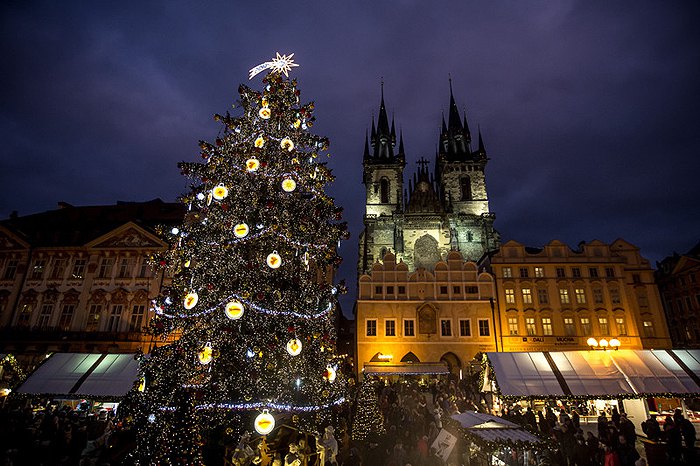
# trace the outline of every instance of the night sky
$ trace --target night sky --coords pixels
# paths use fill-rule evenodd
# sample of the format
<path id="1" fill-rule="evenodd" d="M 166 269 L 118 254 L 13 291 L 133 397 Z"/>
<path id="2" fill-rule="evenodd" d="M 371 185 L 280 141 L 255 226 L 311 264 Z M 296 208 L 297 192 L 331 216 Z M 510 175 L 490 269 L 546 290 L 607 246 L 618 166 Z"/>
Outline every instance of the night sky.
<path id="1" fill-rule="evenodd" d="M 113 204 L 117 201 L 173 200 L 187 189 L 187 179 L 180 175 L 176 162 L 197 160 L 199 139 L 214 140 L 220 128 L 211 115 L 229 110 L 250 68 L 280 53 L 294 53 L 299 67 L 293 70 L 305 101 L 316 101 L 314 132 L 331 139 L 329 164 L 338 178 L 330 190 L 345 211 L 352 235 L 341 251 L 345 259 L 339 275 L 353 285 L 364 198 L 361 179 L 364 136 L 378 110 L 382 77 L 387 108 L 404 134 L 409 175 L 420 157 L 434 160 L 442 112 L 448 109 L 450 75 L 458 107 L 466 110 L 473 133 L 480 126 L 490 160 L 486 170 L 490 204 L 502 237 L 538 247 L 556 238 L 574 247 L 581 241 L 625 239 L 639 246 L 644 256 L 655 262 L 674 251 L 685 252 L 700 239 L 700 177 L 700 5 L 694 1 L 437 1 L 187 1 L 112 2 L 113 6 L 76 2 L 7 1 L 0 6 L 1 100 L 0 217 L 5 218 L 15 209 L 22 215 L 54 209 L 60 200 L 75 205 Z M 342 302 L 346 314 L 351 311 L 353 292 Z M 261 90 L 260 77 L 250 84 Z"/>

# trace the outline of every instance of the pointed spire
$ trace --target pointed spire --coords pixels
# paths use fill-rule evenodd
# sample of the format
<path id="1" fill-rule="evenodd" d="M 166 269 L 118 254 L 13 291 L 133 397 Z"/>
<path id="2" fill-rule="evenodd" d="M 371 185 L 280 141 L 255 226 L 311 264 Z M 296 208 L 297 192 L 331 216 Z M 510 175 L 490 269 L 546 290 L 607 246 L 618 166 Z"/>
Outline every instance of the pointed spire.
<path id="1" fill-rule="evenodd" d="M 393 114 L 392 116 L 392 120 L 390 133 L 391 135 L 392 143 L 395 144 L 396 140 L 396 135 L 394 119 Z"/>
<path id="2" fill-rule="evenodd" d="M 453 94 L 451 75 L 449 79 L 450 94 L 450 98 L 449 121 L 449 129 L 457 129 L 462 130 L 462 125 L 460 119 L 459 112 L 456 105 Z"/>
<path id="3" fill-rule="evenodd" d="M 447 127 L 445 122 L 444 113 L 443 111 L 442 116 L 442 128 L 441 132 L 442 134 L 446 134 L 447 132 Z"/>
<path id="4" fill-rule="evenodd" d="M 478 151 L 480 155 L 485 157 L 486 153 L 483 141 L 481 132 L 479 126 L 478 131 Z"/>
<path id="5" fill-rule="evenodd" d="M 372 113 L 372 118 L 371 137 L 372 145 L 374 146 L 376 143 L 376 132 L 375 125 L 374 116 Z"/>
<path id="6" fill-rule="evenodd" d="M 366 134 L 365 141 L 363 158 L 366 159 L 370 158 L 369 145 L 368 138 L 368 134 L 366 129 Z"/>
<path id="7" fill-rule="evenodd" d="M 464 114 L 463 125 L 465 136 L 467 140 L 467 143 L 471 143 L 471 136 L 470 129 L 468 125 L 466 114 L 466 109 L 463 110 Z"/>
<path id="8" fill-rule="evenodd" d="M 398 154 L 401 155 L 405 155 L 403 138 L 402 133 L 402 129 L 400 132 L 399 143 L 399 147 Z"/>

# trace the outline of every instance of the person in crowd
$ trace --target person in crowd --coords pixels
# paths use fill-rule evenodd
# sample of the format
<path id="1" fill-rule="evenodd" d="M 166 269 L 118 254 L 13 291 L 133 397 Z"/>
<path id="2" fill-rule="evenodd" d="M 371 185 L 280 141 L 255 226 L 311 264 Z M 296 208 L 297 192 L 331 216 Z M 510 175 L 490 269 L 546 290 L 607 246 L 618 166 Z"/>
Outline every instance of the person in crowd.
<path id="1" fill-rule="evenodd" d="M 654 441 L 659 441 L 661 437 L 661 430 L 660 425 L 657 419 L 657 414 L 651 414 L 649 418 L 642 424 L 642 428 L 648 439 Z"/>
<path id="2" fill-rule="evenodd" d="M 620 466 L 635 466 L 636 461 L 641 457 L 635 448 L 634 443 L 629 443 L 627 436 L 620 432 L 618 439 L 617 453 L 620 461 Z"/>

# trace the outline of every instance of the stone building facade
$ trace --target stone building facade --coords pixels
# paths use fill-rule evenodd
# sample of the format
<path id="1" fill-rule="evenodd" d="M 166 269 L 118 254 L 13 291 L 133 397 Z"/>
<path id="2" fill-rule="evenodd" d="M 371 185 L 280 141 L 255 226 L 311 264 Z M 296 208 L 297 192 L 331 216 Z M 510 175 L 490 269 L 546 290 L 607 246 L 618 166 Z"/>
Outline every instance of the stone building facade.
<path id="1" fill-rule="evenodd" d="M 183 205 L 166 203 L 158 200 L 141 203 L 121 203 L 111 206 L 74 207 L 61 202 L 58 210 L 20 217 L 14 216 L 0 223 L 0 353 L 13 353 L 22 364 L 31 365 L 51 352 L 131 352 L 141 349 L 147 352 L 151 342 L 142 331 L 149 321 L 150 300 L 157 295 L 166 277 L 161 273 L 154 273 L 146 260 L 151 254 L 168 246 L 154 234 L 156 225 L 171 225 L 180 222 L 184 213 Z"/>
<path id="2" fill-rule="evenodd" d="M 656 278 L 669 326 L 670 333 L 674 348 L 700 348 L 700 242 L 686 253 L 670 256 L 657 263 Z"/>
<path id="3" fill-rule="evenodd" d="M 618 339 L 622 349 L 658 349 L 671 348 L 671 341 L 658 290 L 654 281 L 654 272 L 648 260 L 641 256 L 638 248 L 620 238 L 609 245 L 598 241 L 580 244 L 576 250 L 558 241 L 552 241 L 542 248 L 530 248 L 514 241 L 505 242 L 498 252 L 489 256 L 483 263 L 495 277 L 497 293 L 497 311 L 499 346 L 501 351 L 555 351 L 588 349 L 587 340 L 591 337 L 598 339 Z"/>

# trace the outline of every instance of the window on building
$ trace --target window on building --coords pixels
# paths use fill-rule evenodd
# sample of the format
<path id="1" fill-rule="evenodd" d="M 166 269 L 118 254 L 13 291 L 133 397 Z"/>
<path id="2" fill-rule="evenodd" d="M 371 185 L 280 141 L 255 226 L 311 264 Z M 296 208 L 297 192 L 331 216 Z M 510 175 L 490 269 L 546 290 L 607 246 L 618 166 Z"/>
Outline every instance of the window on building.
<path id="1" fill-rule="evenodd" d="M 605 269 L 605 273 L 607 278 L 613 278 L 615 277 L 614 268 L 612 267 L 606 267 Z"/>
<path id="2" fill-rule="evenodd" d="M 523 303 L 528 304 L 532 304 L 532 298 L 531 289 L 527 288 L 523 288 L 522 291 Z"/>
<path id="3" fill-rule="evenodd" d="M 471 331 L 470 320 L 468 319 L 460 319 L 459 323 L 460 327 L 460 336 L 463 337 L 470 337 L 471 335 Z"/>
<path id="4" fill-rule="evenodd" d="M 609 290 L 611 301 L 611 303 L 616 304 L 620 304 L 620 290 L 617 288 L 612 288 Z"/>
<path id="5" fill-rule="evenodd" d="M 461 287 L 459 286 L 453 286 L 453 294 L 457 294 L 455 295 L 461 294 Z"/>
<path id="6" fill-rule="evenodd" d="M 46 264 L 46 259 L 40 259 L 35 261 L 32 269 L 30 278 L 34 280 L 38 280 L 42 279 L 44 272 Z"/>
<path id="7" fill-rule="evenodd" d="M 655 335 L 653 323 L 650 321 L 643 321 L 643 325 L 644 335 L 646 337 L 654 337 Z"/>
<path id="8" fill-rule="evenodd" d="M 50 278 L 58 280 L 62 279 L 65 271 L 66 264 L 66 260 L 62 258 L 53 258 L 53 264 L 51 273 Z"/>
<path id="9" fill-rule="evenodd" d="M 515 300 L 514 289 L 510 288 L 506 288 L 504 291 L 505 293 L 506 303 L 510 304 L 514 304 Z"/>
<path id="10" fill-rule="evenodd" d="M 60 316 L 58 325 L 60 329 L 66 331 L 70 330 L 75 308 L 75 305 L 71 304 L 64 304 L 62 308 Z"/>
<path id="11" fill-rule="evenodd" d="M 112 274 L 112 270 L 114 265 L 114 258 L 102 258 L 99 269 L 98 273 L 97 278 L 111 278 Z"/>
<path id="12" fill-rule="evenodd" d="M 573 267 L 572 270 L 572 276 L 575 278 L 581 278 L 581 269 L 578 267 Z"/>
<path id="13" fill-rule="evenodd" d="M 559 290 L 560 300 L 561 304 L 569 304 L 570 302 L 569 290 L 565 288 L 560 288 Z"/>
<path id="14" fill-rule="evenodd" d="M 503 267 L 503 277 L 506 278 L 512 278 L 512 271 L 511 267 Z"/>
<path id="15" fill-rule="evenodd" d="M 462 176 L 460 179 L 460 189 L 461 193 L 460 201 L 468 201 L 472 199 L 471 185 L 469 176 Z"/>
<path id="16" fill-rule="evenodd" d="M 508 318 L 508 322 L 509 334 L 512 335 L 518 335 L 518 318 L 516 317 L 510 317 Z"/>
<path id="17" fill-rule="evenodd" d="M 51 318 L 53 311 L 53 304 L 43 304 L 40 312 L 36 326 L 41 329 L 47 329 L 50 325 Z"/>
<path id="18" fill-rule="evenodd" d="M 636 273 L 635 273 L 633 274 L 632 275 L 633 283 L 636 284 L 640 284 L 641 282 L 641 278 L 640 274 Z"/>
<path id="19" fill-rule="evenodd" d="M 380 181 L 380 202 L 383 204 L 389 203 L 389 183 L 388 179 L 384 178 L 383 177 Z"/>
<path id="20" fill-rule="evenodd" d="M 552 322 L 551 318 L 547 317 L 543 317 L 542 320 L 543 335 L 552 335 L 553 333 Z"/>
<path id="21" fill-rule="evenodd" d="M 599 317 L 598 320 L 600 330 L 600 334 L 604 336 L 610 335 L 610 332 L 607 317 Z"/>
<path id="22" fill-rule="evenodd" d="M 538 291 L 538 300 L 540 304 L 547 304 L 549 303 L 548 296 L 548 290 L 545 288 L 539 288 Z"/>
<path id="23" fill-rule="evenodd" d="M 13 280 L 15 277 L 17 271 L 18 265 L 18 261 L 16 260 L 8 260 L 5 268 L 4 277 L 3 275 L 4 280 Z"/>
<path id="24" fill-rule="evenodd" d="M 400 286 L 402 285 L 398 286 L 398 294 L 400 295 L 404 295 L 406 294 L 406 290 L 405 286 Z"/>
<path id="25" fill-rule="evenodd" d="M 440 286 L 440 294 L 446 295 L 448 292 L 448 287 L 446 286 Z"/>
<path id="26" fill-rule="evenodd" d="M 96 331 L 98 328 L 102 310 L 102 304 L 91 304 L 89 309 L 88 318 L 86 325 L 86 331 Z"/>
<path id="27" fill-rule="evenodd" d="M 626 320 L 622 317 L 618 317 L 614 320 L 616 321 L 617 334 L 622 336 L 627 335 L 627 331 L 625 321 Z"/>
<path id="28" fill-rule="evenodd" d="M 118 278 L 124 279 L 125 278 L 130 278 L 131 276 L 133 264 L 132 260 L 129 258 L 121 258 L 120 263 L 118 274 Z"/>
<path id="29" fill-rule="evenodd" d="M 478 294 L 479 290 L 478 291 L 478 286 L 469 286 L 465 287 L 465 292 L 468 294 Z"/>
<path id="30" fill-rule="evenodd" d="M 544 268 L 542 267 L 535 267 L 534 270 L 536 279 L 537 278 L 543 278 L 544 276 Z"/>
<path id="31" fill-rule="evenodd" d="M 120 330 L 121 318 L 123 310 L 123 305 L 119 304 L 112 305 L 110 314 L 106 330 L 108 332 L 117 332 Z"/>
<path id="32" fill-rule="evenodd" d="M 33 309 L 32 305 L 27 303 L 22 305 L 20 313 L 18 317 L 17 323 L 18 327 L 28 327 L 30 323 L 31 318 L 31 314 Z"/>
<path id="33" fill-rule="evenodd" d="M 383 291 L 383 287 L 381 286 L 375 286 L 375 294 L 380 295 L 381 295 Z"/>
<path id="34" fill-rule="evenodd" d="M 441 336 L 452 336 L 451 324 L 451 320 L 447 319 L 441 319 Z"/>
<path id="35" fill-rule="evenodd" d="M 71 278 L 76 279 L 81 279 L 84 277 L 84 273 L 86 264 L 86 259 L 75 259 L 72 270 L 71 274 Z"/>
<path id="36" fill-rule="evenodd" d="M 593 299 L 595 304 L 602 304 L 603 302 L 603 293 L 601 288 L 593 288 L 592 292 L 593 294 Z"/>
<path id="37" fill-rule="evenodd" d="M 529 276 L 529 272 L 527 267 L 520 267 L 519 271 L 521 279 L 522 278 L 528 278 Z"/>
<path id="38" fill-rule="evenodd" d="M 575 333 L 575 328 L 574 319 L 570 317 L 566 317 L 562 320 L 564 320 L 564 327 L 565 335 L 568 336 L 575 336 L 576 332 Z"/>
<path id="39" fill-rule="evenodd" d="M 152 273 L 152 270 L 149 264 L 148 259 L 147 257 L 142 257 L 140 260 L 139 270 L 138 277 L 141 278 L 146 278 L 151 277 Z"/>
<path id="40" fill-rule="evenodd" d="M 145 305 L 133 305 L 132 312 L 130 317 L 129 326 L 129 332 L 138 332 L 142 330 L 145 311 Z"/>
<path id="41" fill-rule="evenodd" d="M 386 320 L 385 321 L 385 336 L 396 336 L 396 324 L 395 320 L 392 320 L 388 319 Z"/>
<path id="42" fill-rule="evenodd" d="M 531 318 L 529 317 L 525 319 L 526 325 L 526 331 L 528 336 L 533 336 L 537 334 L 536 324 L 535 322 L 535 318 Z"/>
<path id="43" fill-rule="evenodd" d="M 386 291 L 387 294 L 392 295 L 394 294 L 394 287 L 392 286 L 387 286 Z"/>
<path id="44" fill-rule="evenodd" d="M 583 317 L 581 318 L 580 318 L 582 333 L 584 336 L 588 336 L 592 335 L 592 329 L 590 319 L 587 317 Z"/>
<path id="45" fill-rule="evenodd" d="M 564 278 L 566 277 L 565 270 L 563 267 L 557 267 L 556 270 L 556 277 L 559 278 Z"/>
<path id="46" fill-rule="evenodd" d="M 377 334 L 377 321 L 373 319 L 371 319 L 366 321 L 366 336 L 376 336 Z"/>
<path id="47" fill-rule="evenodd" d="M 488 319 L 479 319 L 478 323 L 479 327 L 479 335 L 483 337 L 484 336 L 490 336 L 490 332 L 489 321 Z"/>
<path id="48" fill-rule="evenodd" d="M 405 319 L 404 322 L 404 336 L 408 337 L 412 337 L 415 336 L 415 320 L 411 319 Z"/>
<path id="49" fill-rule="evenodd" d="M 598 278 L 598 269 L 594 267 L 591 267 L 587 270 L 589 270 L 589 276 L 592 278 Z"/>
<path id="50" fill-rule="evenodd" d="M 581 288 L 576 288 L 575 291 L 575 295 L 577 304 L 585 304 L 586 302 L 585 290 Z"/>

